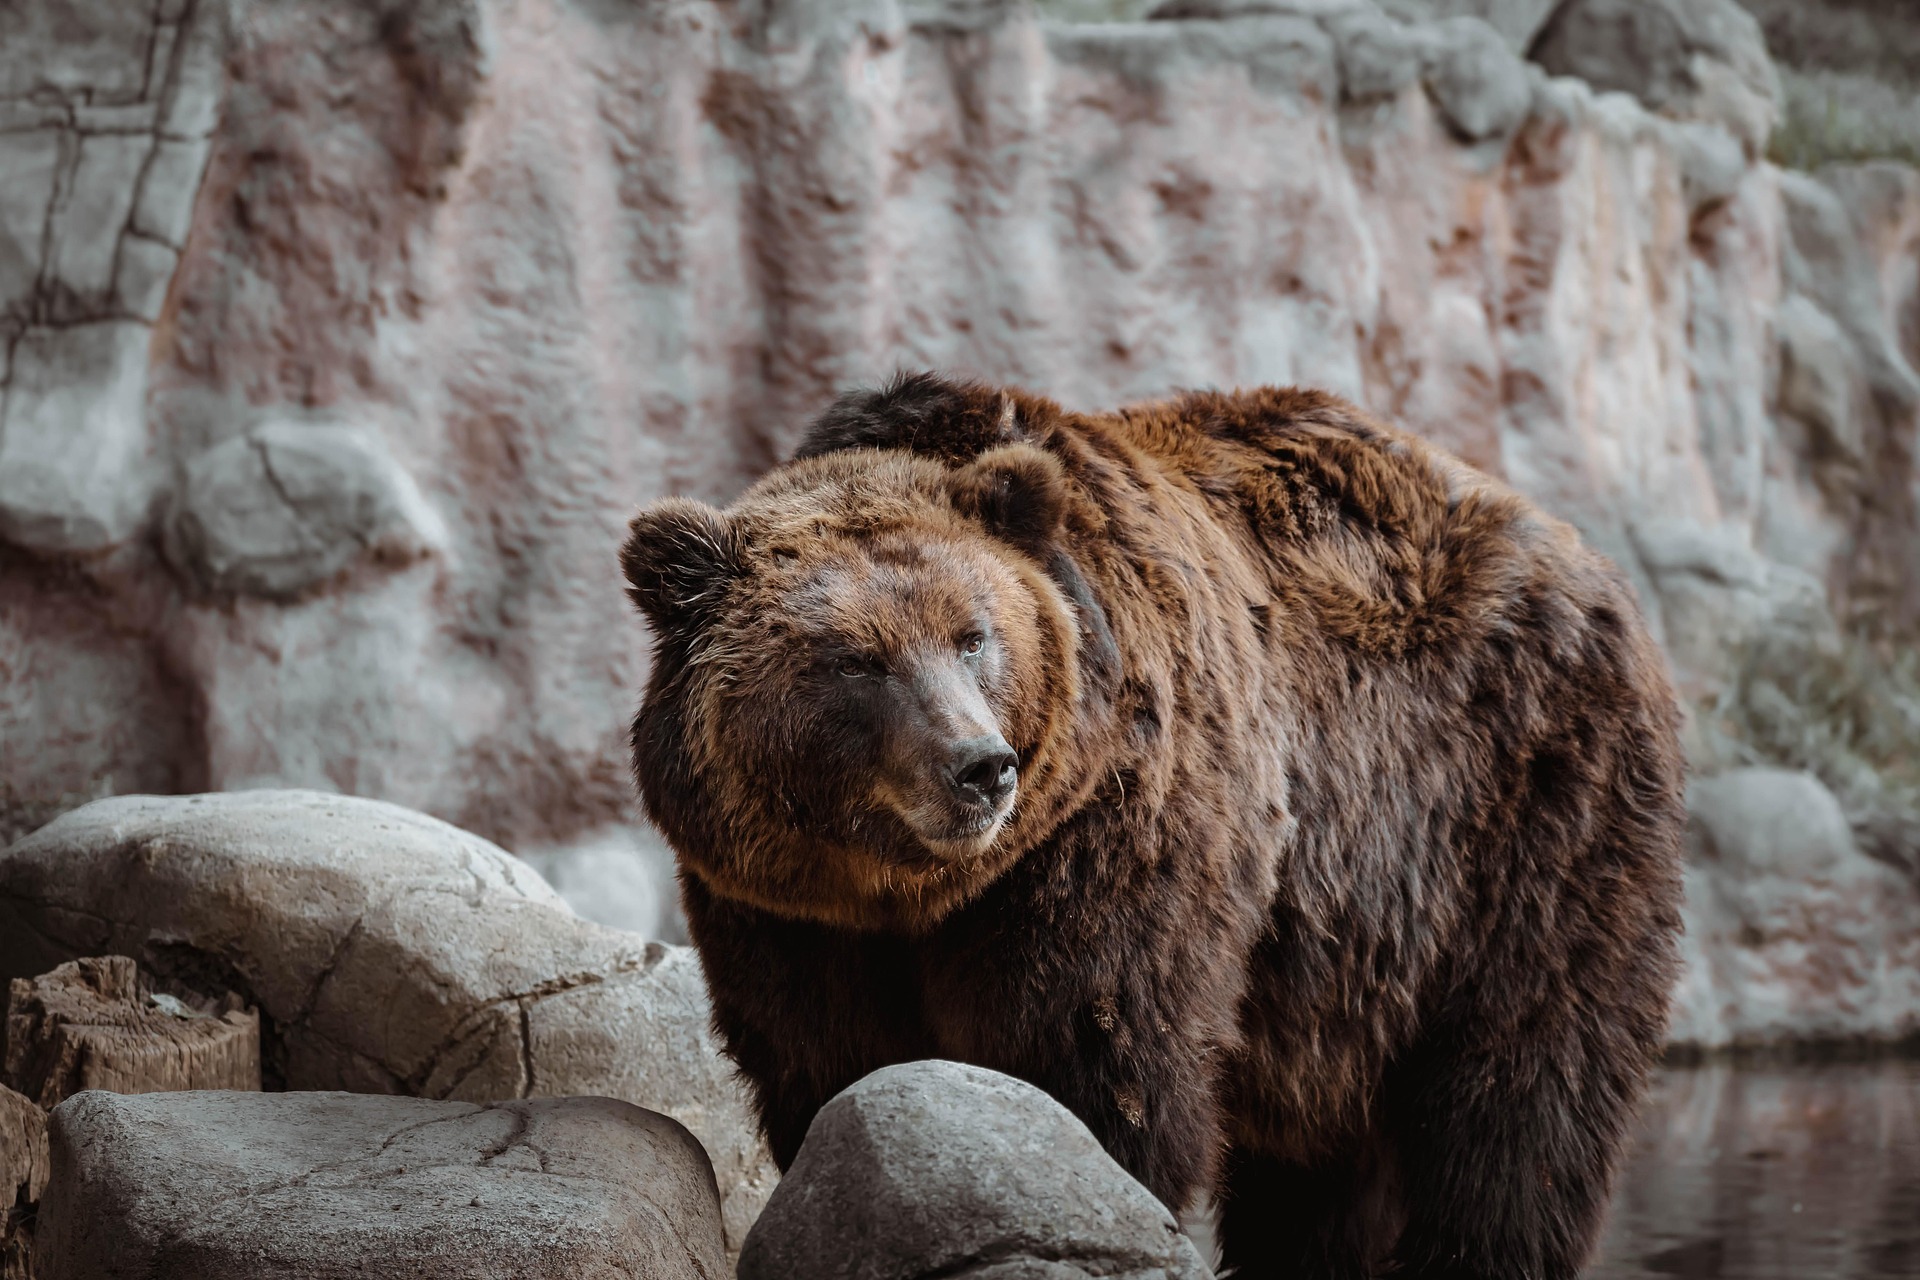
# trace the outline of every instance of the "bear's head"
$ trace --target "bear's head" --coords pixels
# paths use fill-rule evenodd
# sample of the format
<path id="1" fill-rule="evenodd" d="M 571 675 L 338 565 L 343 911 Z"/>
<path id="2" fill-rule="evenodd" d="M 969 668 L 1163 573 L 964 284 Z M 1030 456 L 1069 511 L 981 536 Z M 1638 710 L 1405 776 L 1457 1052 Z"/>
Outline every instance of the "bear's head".
<path id="1" fill-rule="evenodd" d="M 857 447 L 788 463 L 723 510 L 685 499 L 666 499 L 635 517 L 621 557 L 631 597 L 648 618 L 656 639 L 652 677 L 633 734 L 635 770 L 647 811 L 706 889 L 781 915 L 859 928 L 924 929 L 979 892 L 1039 839 L 1061 810 L 1061 759 L 1076 695 L 1075 612 L 1045 568 L 1069 499 L 1065 476 L 1056 458 L 1028 444 L 1008 444 L 955 464 L 901 451 Z"/>

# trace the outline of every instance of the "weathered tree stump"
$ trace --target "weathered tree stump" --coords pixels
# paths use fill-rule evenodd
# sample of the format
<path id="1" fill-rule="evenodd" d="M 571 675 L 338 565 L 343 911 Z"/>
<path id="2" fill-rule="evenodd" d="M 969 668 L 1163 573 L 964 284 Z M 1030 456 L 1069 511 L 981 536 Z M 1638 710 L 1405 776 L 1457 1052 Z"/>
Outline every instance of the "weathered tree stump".
<path id="1" fill-rule="evenodd" d="M 204 1089 L 259 1090 L 261 1086 L 259 1015 L 230 994 L 218 1003 L 157 992 L 144 982 L 133 959 L 111 956 L 72 961 L 34 979 L 12 981 L 7 1014 L 4 1066 L 6 1083 L 48 1110 L 72 1094 L 88 1089 L 135 1093 Z"/>
<path id="2" fill-rule="evenodd" d="M 29 1099 L 0 1084 L 0 1280 L 29 1280 L 34 1211 L 49 1178 L 49 1157 L 46 1113 Z"/>

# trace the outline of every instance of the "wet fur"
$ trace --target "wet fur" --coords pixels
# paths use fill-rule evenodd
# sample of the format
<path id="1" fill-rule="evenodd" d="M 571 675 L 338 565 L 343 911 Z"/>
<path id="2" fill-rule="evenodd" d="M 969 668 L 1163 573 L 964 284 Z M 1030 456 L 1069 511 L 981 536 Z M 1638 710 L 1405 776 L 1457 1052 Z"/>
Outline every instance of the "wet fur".
<path id="1" fill-rule="evenodd" d="M 640 519 L 627 568 L 656 628 L 655 666 L 633 741 L 646 808 L 680 852 L 685 903 L 725 1042 L 753 1088 L 777 1161 L 790 1163 L 816 1110 L 838 1090 L 884 1064 L 930 1056 L 966 1060 L 1032 1080 L 1074 1110 L 1121 1163 L 1173 1206 L 1210 1187 L 1221 1202 L 1225 1259 L 1245 1276 L 1572 1277 L 1593 1243 L 1626 1126 L 1663 1032 L 1678 926 L 1681 761 L 1666 670 L 1618 573 L 1565 527 L 1491 479 L 1332 396 L 1298 389 L 1187 395 L 1110 414 L 1072 415 L 1040 397 L 921 376 L 843 398 L 814 425 L 796 458 L 734 504 L 678 571 L 672 532 Z M 730 702 L 712 694 L 745 646 L 777 644 L 769 575 L 817 573 L 852 540 L 898 535 L 997 563 L 1017 661 L 997 699 L 1022 762 L 1019 812 L 986 857 L 921 884 L 831 846 L 804 847 L 755 794 L 839 804 L 859 759 L 813 760 L 797 771 L 714 717 L 760 716 L 759 741 L 777 742 L 812 686 L 762 671 Z M 885 627 L 884 597 L 856 602 Z M 678 597 L 657 579 L 687 575 Z"/>

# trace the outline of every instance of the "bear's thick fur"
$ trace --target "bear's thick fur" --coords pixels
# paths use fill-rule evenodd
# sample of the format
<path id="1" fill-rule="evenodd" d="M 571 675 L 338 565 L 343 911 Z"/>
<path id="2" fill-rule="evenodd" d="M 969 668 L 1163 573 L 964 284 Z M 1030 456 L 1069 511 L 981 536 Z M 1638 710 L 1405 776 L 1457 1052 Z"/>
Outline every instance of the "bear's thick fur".
<path id="1" fill-rule="evenodd" d="M 1074 414 L 1038 396 L 918 375 L 845 397 L 814 424 L 797 454 L 725 510 L 669 499 L 636 517 L 622 558 L 632 593 L 656 631 L 654 666 L 632 739 L 646 809 L 679 853 L 684 899 L 724 1041 L 753 1087 L 776 1159 L 785 1168 L 824 1101 L 876 1067 L 930 1056 L 973 1062 L 1033 1081 L 1075 1112 L 1127 1168 L 1172 1206 L 1215 1192 L 1226 1262 L 1246 1276 L 1572 1277 L 1591 1247 L 1638 1092 L 1660 1045 L 1677 952 L 1682 766 L 1666 669 L 1617 570 L 1507 487 L 1328 394 L 1295 389 L 1185 395 L 1108 414 Z"/>

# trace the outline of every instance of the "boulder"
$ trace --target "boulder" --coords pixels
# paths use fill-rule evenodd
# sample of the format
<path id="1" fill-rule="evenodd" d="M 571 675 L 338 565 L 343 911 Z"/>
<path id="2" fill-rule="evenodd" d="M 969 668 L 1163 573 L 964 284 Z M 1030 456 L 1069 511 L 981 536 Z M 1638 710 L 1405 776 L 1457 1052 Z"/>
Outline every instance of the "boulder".
<path id="1" fill-rule="evenodd" d="M 244 1280 L 281 1275 L 309 1280 L 377 1275 L 403 1280 L 721 1280 L 726 1266 L 717 1194 L 707 1157 L 689 1132 L 671 1119 L 616 1100 L 586 1097 L 479 1104 L 362 1096 L 335 1092 L 266 1094 L 199 1092 L 126 1096 L 90 1090 L 64 1102 L 49 1119 L 52 1173 L 34 1242 L 39 1280 Z"/>
<path id="2" fill-rule="evenodd" d="M 1455 132 L 1468 143 L 1509 136 L 1527 118 L 1534 96 L 1526 65 L 1489 24 L 1474 17 L 1455 17 L 1427 28 L 1421 76 L 1431 97 Z"/>
<path id="3" fill-rule="evenodd" d="M 166 520 L 164 546 L 171 562 L 203 591 L 288 599 L 337 576 L 365 557 L 391 566 L 408 564 L 444 546 L 445 527 L 405 469 L 387 452 L 378 436 L 341 424 L 270 421 L 205 451 L 189 463 Z"/>
<path id="4" fill-rule="evenodd" d="M 1148 1280 L 1202 1280 L 1210 1274 L 1168 1208 L 1116 1164 L 1079 1120 L 1042 1091 L 1022 1081 L 976 1066 L 928 1060 L 879 1070 L 835 1096 L 818 1114 L 794 1163 L 746 1242 L 740 1261 L 740 1280 L 914 1280 L 951 1277 L 973 1280 L 1064 1280 L 1092 1276 Z"/>
<path id="5" fill-rule="evenodd" d="M 1759 23 L 1734 0 L 1562 0 L 1537 33 L 1528 55 L 1553 74 L 1575 76 L 1599 89 L 1629 92 L 1650 109 L 1675 118 L 1705 120 L 1722 125 L 1740 141 L 1750 159 L 1762 155 L 1780 115 L 1781 87 Z"/>
<path id="6" fill-rule="evenodd" d="M 46 1109 L 87 1088 L 129 1093 L 206 1089 L 259 1089 L 261 1084 L 259 1017 L 230 994 L 220 1003 L 152 989 L 129 957 L 111 956 L 70 961 L 35 979 L 13 979 L 7 1008 L 4 1064 L 7 1083 Z"/>
<path id="7" fill-rule="evenodd" d="M 1833 792 L 1807 772 L 1747 766 L 1692 782 L 1689 793 L 1692 843 L 1686 874 L 1686 973 L 1675 997 L 1672 1042 L 1701 1049 L 1802 1040 L 1900 1039 L 1920 1031 L 1920 884 L 1860 851 Z"/>
<path id="8" fill-rule="evenodd" d="M 109 953 L 131 956 L 163 979 L 237 992 L 261 1011 L 266 1075 L 272 1085 L 465 1100 L 580 1094 L 612 1096 L 669 1114 L 692 1129 L 712 1158 L 735 1247 L 776 1178 L 745 1097 L 711 1036 L 705 991 L 694 954 L 580 920 L 525 864 L 480 838 L 397 805 L 307 792 L 258 791 L 177 798 L 121 797 L 95 802 L 63 816 L 0 854 L 0 977 L 32 976 L 73 957 Z"/>

